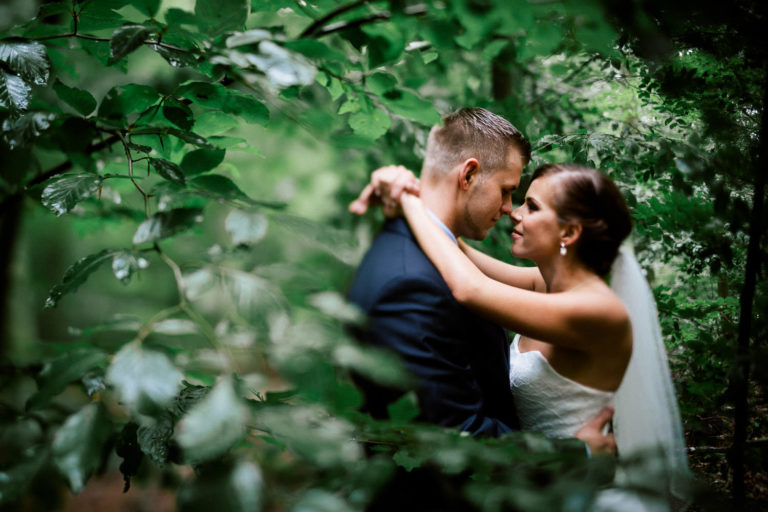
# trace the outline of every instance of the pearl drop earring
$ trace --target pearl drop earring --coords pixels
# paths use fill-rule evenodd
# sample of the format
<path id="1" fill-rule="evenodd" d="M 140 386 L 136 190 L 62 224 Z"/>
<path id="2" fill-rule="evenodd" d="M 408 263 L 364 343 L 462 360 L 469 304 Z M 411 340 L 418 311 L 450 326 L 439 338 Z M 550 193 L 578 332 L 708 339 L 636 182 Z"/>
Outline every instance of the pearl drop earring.
<path id="1" fill-rule="evenodd" d="M 560 253 L 563 257 L 564 256 L 567 254 L 567 249 L 564 241 L 561 241 L 560 248 Z"/>

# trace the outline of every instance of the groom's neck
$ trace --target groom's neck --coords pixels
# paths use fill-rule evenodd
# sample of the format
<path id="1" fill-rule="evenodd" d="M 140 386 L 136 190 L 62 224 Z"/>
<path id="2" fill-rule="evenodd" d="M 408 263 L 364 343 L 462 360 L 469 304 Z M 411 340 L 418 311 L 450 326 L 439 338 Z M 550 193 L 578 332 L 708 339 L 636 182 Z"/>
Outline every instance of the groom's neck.
<path id="1" fill-rule="evenodd" d="M 452 191 L 448 190 L 443 190 L 445 187 L 436 186 L 431 184 L 423 183 L 421 189 L 420 196 L 425 207 L 435 215 L 454 235 L 459 236 L 462 234 L 458 232 L 457 216 L 456 199 Z"/>

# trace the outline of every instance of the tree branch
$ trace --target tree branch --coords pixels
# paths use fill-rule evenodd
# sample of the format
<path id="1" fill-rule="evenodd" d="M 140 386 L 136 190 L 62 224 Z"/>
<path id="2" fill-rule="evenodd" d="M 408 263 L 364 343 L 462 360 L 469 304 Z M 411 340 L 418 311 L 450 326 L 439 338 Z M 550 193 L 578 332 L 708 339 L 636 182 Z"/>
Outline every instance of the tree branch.
<path id="1" fill-rule="evenodd" d="M 305 38 L 311 36 L 324 25 L 336 17 L 342 14 L 355 9 L 369 3 L 370 0 L 358 0 L 347 5 L 342 6 L 332 11 L 316 20 L 311 24 L 299 35 L 299 39 Z"/>
<path id="2" fill-rule="evenodd" d="M 76 33 L 72 32 L 72 33 L 43 36 L 32 38 L 30 40 L 40 41 L 64 38 L 71 38 L 71 37 L 90 40 L 100 42 L 110 42 L 111 39 Z M 142 42 L 145 45 L 156 45 L 164 48 L 186 53 L 197 53 L 191 50 L 181 47 L 160 41 L 160 40 L 149 39 Z"/>
<path id="3" fill-rule="evenodd" d="M 26 184 L 24 188 L 29 188 L 44 182 L 52 177 L 62 173 L 72 168 L 73 164 L 71 160 L 68 160 L 38 175 Z M 87 153 L 92 153 L 106 148 L 119 141 L 121 139 L 116 134 L 95 144 L 90 145 L 86 150 Z"/>
<path id="4" fill-rule="evenodd" d="M 118 133 L 119 138 L 124 147 L 128 163 L 129 176 L 132 182 L 136 188 L 141 194 L 143 198 L 144 202 L 145 215 L 147 219 L 150 217 L 149 212 L 149 196 L 134 178 L 133 169 L 133 160 L 128 143 L 123 134 Z"/>
<path id="5" fill-rule="evenodd" d="M 385 11 L 380 13 L 375 14 L 368 17 L 349 21 L 342 21 L 325 26 L 323 29 L 314 31 L 313 37 L 318 38 L 326 36 L 333 33 L 342 31 L 357 27 L 378 21 L 391 19 L 391 12 Z M 427 10 L 426 6 L 420 4 L 406 8 L 403 12 L 408 16 L 421 16 L 426 14 Z"/>

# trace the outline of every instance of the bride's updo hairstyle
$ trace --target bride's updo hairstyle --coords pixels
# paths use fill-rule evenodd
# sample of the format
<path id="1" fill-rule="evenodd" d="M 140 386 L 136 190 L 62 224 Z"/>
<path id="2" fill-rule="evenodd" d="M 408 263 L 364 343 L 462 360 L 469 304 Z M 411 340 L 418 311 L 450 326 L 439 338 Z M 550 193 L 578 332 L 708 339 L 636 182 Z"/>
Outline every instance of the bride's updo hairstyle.
<path id="1" fill-rule="evenodd" d="M 573 164 L 546 164 L 536 169 L 531 181 L 544 177 L 551 178 L 555 187 L 553 195 L 553 207 L 561 222 L 578 224 L 582 226 L 582 233 L 575 245 L 576 254 L 585 265 L 602 277 L 607 275 L 616 256 L 620 245 L 630 233 L 632 228 L 631 219 L 625 200 L 613 181 L 597 170 Z"/>

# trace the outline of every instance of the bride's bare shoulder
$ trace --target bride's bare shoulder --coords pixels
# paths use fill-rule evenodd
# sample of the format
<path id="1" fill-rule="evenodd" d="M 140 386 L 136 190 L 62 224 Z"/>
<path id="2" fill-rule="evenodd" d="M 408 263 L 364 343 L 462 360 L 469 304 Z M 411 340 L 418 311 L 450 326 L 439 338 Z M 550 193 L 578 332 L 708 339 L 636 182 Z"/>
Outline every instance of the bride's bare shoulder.
<path id="1" fill-rule="evenodd" d="M 607 331 L 613 337 L 624 337 L 631 332 L 631 323 L 627 309 L 619 297 L 604 283 L 600 282 L 591 287 L 573 291 L 573 300 L 581 314 L 582 320 L 594 328 L 598 328 L 603 332 Z"/>

